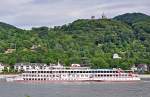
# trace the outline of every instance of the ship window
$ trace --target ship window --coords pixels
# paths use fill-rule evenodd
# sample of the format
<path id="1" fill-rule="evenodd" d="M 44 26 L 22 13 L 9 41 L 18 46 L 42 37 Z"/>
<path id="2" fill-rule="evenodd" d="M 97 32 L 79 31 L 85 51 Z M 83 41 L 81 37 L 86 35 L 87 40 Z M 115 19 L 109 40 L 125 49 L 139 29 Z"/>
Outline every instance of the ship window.
<path id="1" fill-rule="evenodd" d="M 85 73 L 88 73 L 88 71 L 85 71 Z"/>
<path id="2" fill-rule="evenodd" d="M 74 71 L 75 74 L 77 71 Z"/>
<path id="3" fill-rule="evenodd" d="M 109 73 L 109 71 L 105 71 L 108 73 Z"/>
<path id="4" fill-rule="evenodd" d="M 95 73 L 95 71 L 92 71 L 92 73 Z"/>
<path id="5" fill-rule="evenodd" d="M 67 73 L 69 72 L 65 71 L 63 72 Z"/>
<path id="6" fill-rule="evenodd" d="M 78 71 L 81 73 L 82 73 L 82 71 Z"/>
<path id="7" fill-rule="evenodd" d="M 46 71 L 43 72 L 46 73 Z"/>
<path id="8" fill-rule="evenodd" d="M 58 73 L 58 71 L 55 71 L 55 73 Z"/>
<path id="9" fill-rule="evenodd" d="M 49 71 L 46 72 L 49 73 Z"/>
<path id="10" fill-rule="evenodd" d="M 103 72 L 106 73 L 106 71 Z"/>
<path id="11" fill-rule="evenodd" d="M 79 71 L 76 72 L 79 73 Z"/>
<path id="12" fill-rule="evenodd" d="M 64 71 L 61 72 L 64 73 Z"/>

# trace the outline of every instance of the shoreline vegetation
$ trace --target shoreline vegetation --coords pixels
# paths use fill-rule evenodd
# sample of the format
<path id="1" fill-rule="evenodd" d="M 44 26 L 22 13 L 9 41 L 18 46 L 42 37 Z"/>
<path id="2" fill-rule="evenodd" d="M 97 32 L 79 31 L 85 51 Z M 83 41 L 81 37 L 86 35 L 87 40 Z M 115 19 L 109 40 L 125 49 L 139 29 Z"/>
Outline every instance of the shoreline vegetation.
<path id="1" fill-rule="evenodd" d="M 54 28 L 44 27 L 46 26 L 34 28 L 34 27 L 30 30 L 24 30 L 5 23 L 0 22 L 0 62 L 8 65 L 12 66 L 16 63 L 26 62 L 33 63 L 52 63 L 56 64 L 59 58 L 60 64 L 64 64 L 67 66 L 72 63 L 87 64 L 91 66 L 89 67 L 96 68 L 115 68 L 130 69 L 133 65 L 144 64 L 148 65 L 150 68 L 150 32 L 150 16 L 140 13 L 125 13 L 127 14 L 120 15 L 110 19 L 106 18 L 90 19 L 80 19 L 68 24 L 61 26 L 55 26 Z M 116 58 L 113 58 L 114 53 L 120 57 Z"/>

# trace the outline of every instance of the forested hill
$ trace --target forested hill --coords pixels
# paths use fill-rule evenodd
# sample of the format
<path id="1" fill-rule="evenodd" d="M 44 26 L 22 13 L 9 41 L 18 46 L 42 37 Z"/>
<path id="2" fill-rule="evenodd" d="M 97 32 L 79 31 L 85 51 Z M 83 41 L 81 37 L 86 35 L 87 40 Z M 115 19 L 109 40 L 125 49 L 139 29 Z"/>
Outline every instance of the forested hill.
<path id="1" fill-rule="evenodd" d="M 0 23 L 0 30 L 5 29 L 16 29 L 18 28 L 12 25 L 1 22 Z"/>
<path id="2" fill-rule="evenodd" d="M 150 16 L 144 14 L 138 13 L 133 13 L 131 14 L 126 14 L 118 16 L 112 19 L 83 19 L 77 20 L 69 24 L 52 28 L 45 27 L 33 28 L 30 30 L 22 30 L 15 27 L 10 26 L 11 30 L 6 24 L 0 23 L 0 62 L 6 63 L 12 65 L 18 62 L 30 62 L 57 63 L 58 59 L 62 63 L 68 65 L 72 63 L 88 64 L 93 67 L 106 68 L 120 67 L 126 69 L 130 68 L 132 64 L 150 64 L 150 21 Z M 112 57 L 114 53 L 118 53 L 121 59 L 113 59 Z"/>

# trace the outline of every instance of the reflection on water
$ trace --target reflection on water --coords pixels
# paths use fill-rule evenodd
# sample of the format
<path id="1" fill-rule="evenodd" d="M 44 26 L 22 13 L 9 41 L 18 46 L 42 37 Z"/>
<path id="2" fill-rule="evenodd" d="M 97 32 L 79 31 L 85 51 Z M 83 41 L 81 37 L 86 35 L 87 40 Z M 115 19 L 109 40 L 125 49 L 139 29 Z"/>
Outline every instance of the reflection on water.
<path id="1" fill-rule="evenodd" d="M 79 82 L 75 83 L 17 83 L 13 82 L 13 83 L 0 82 L 0 97 L 26 97 L 24 96 L 29 95 L 32 97 L 150 97 L 150 81 L 146 80 L 146 81 L 135 82 L 121 83 L 112 82 L 114 83 L 99 82 L 95 83 L 96 82 L 88 83 L 89 82 L 83 83 Z"/>

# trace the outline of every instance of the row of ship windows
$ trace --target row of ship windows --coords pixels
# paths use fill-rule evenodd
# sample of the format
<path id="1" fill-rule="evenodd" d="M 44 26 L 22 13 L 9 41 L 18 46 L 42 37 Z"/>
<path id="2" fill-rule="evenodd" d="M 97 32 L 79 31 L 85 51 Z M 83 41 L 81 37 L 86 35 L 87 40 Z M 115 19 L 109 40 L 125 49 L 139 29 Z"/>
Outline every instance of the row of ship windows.
<path id="1" fill-rule="evenodd" d="M 98 75 L 100 74 L 96 75 L 86 75 L 80 74 L 82 75 L 62 75 L 62 77 L 66 77 L 70 76 L 75 77 L 81 77 L 79 76 L 84 77 L 105 77 L 110 76 L 108 77 L 115 76 L 130 76 L 132 75 L 123 74 L 119 75 L 119 74 L 108 75 L 104 74 L 105 75 Z M 60 75 L 23 75 L 23 77 L 60 77 Z"/>
<path id="2" fill-rule="evenodd" d="M 48 80 L 50 79 L 42 78 L 34 78 L 36 79 L 32 78 L 24 78 L 24 80 Z"/>
<path id="3" fill-rule="evenodd" d="M 60 77 L 60 75 L 23 75 L 23 77 Z M 69 76 L 70 76 L 75 77 L 81 77 L 79 76 L 84 77 L 88 77 L 90 75 L 69 75 Z M 61 76 L 64 77 L 68 77 L 68 76 L 68 75 L 64 75 Z"/>
<path id="4" fill-rule="evenodd" d="M 118 73 L 118 71 L 26 71 L 26 73 Z"/>

